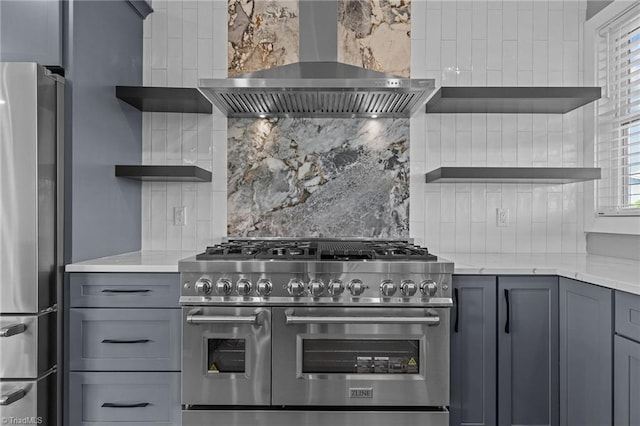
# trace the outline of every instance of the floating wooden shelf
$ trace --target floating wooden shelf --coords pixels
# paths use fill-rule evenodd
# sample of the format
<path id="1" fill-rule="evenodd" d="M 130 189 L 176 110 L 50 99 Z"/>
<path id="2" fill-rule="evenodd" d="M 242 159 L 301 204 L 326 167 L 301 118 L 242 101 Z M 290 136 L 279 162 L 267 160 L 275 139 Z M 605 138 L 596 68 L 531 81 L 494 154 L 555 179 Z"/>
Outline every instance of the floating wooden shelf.
<path id="1" fill-rule="evenodd" d="M 601 168 L 539 167 L 441 167 L 426 174 L 426 183 L 465 183 L 541 183 L 560 184 L 592 180 L 601 179 Z"/>
<path id="2" fill-rule="evenodd" d="M 442 87 L 431 97 L 426 106 L 426 113 L 532 113 L 547 114 L 556 113 L 563 114 L 597 100 L 601 97 L 601 87 Z"/>
<path id="3" fill-rule="evenodd" d="M 139 180 L 148 181 L 182 181 L 205 182 L 211 182 L 212 176 L 211 172 L 194 165 L 115 165 L 115 176 Z"/>
<path id="4" fill-rule="evenodd" d="M 153 112 L 199 113 L 212 114 L 212 104 L 202 94 L 198 89 L 194 88 L 158 87 L 130 86 L 116 86 L 116 97 L 142 111 Z"/>

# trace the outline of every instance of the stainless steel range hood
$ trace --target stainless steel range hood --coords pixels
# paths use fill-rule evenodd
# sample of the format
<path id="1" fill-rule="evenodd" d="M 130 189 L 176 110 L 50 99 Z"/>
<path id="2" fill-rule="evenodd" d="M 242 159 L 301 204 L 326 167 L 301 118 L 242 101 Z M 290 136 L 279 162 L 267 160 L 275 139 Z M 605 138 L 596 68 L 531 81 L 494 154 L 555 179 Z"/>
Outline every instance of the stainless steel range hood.
<path id="1" fill-rule="evenodd" d="M 434 89 L 434 79 L 410 79 L 374 71 L 337 62 L 337 37 L 338 9 L 337 0 L 299 0 L 300 39 L 299 46 L 300 62 L 224 79 L 201 79 L 199 90 L 227 117 L 258 117 L 262 116 L 354 118 L 358 117 L 407 118 L 423 108 Z"/>

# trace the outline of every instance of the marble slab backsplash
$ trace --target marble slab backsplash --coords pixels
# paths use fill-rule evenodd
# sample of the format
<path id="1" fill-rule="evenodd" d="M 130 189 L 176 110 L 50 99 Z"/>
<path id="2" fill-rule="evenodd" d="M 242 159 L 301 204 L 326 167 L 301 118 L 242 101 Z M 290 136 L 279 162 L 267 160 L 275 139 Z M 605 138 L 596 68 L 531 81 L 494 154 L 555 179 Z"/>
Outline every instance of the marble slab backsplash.
<path id="1" fill-rule="evenodd" d="M 227 53 L 228 75 L 230 77 L 245 73 L 262 70 L 299 61 L 299 33 L 298 0 L 228 0 L 228 45 Z"/>
<path id="2" fill-rule="evenodd" d="M 228 119 L 228 177 L 227 228 L 229 236 L 288 236 L 408 238 L 409 229 L 409 119 L 296 119 L 283 118 L 279 119 Z"/>
<path id="3" fill-rule="evenodd" d="M 411 0 L 339 0 L 338 7 L 338 61 L 352 65 L 405 77 L 410 77 L 411 53 Z"/>

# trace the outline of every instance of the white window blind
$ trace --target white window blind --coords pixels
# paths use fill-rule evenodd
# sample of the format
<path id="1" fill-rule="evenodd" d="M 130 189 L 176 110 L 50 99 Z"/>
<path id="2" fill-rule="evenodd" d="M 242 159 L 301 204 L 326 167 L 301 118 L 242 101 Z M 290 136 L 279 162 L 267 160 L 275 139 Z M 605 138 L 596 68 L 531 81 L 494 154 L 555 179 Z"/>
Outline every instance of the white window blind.
<path id="1" fill-rule="evenodd" d="M 598 104 L 598 136 L 596 146 L 596 161 L 602 169 L 602 179 L 596 184 L 597 198 L 597 212 L 601 215 L 640 215 L 640 3 L 636 5 L 599 30 L 598 61 L 598 74 L 599 84 L 603 89 L 603 95 Z"/>

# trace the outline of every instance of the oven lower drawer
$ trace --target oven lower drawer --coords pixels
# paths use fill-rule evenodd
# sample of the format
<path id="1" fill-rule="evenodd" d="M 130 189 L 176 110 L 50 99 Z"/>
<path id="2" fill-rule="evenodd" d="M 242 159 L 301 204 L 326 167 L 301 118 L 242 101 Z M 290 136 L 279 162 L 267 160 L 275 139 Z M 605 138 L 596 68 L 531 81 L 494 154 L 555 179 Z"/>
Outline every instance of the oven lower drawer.
<path id="1" fill-rule="evenodd" d="M 246 425 L 257 426 L 321 426 L 334 425 L 367 426 L 411 425 L 430 426 L 449 426 L 449 412 L 445 409 L 436 411 L 327 411 L 293 410 L 282 411 L 268 410 L 205 410 L 183 411 L 182 416 L 182 426 L 200 426 L 204 425 L 213 426 Z"/>

